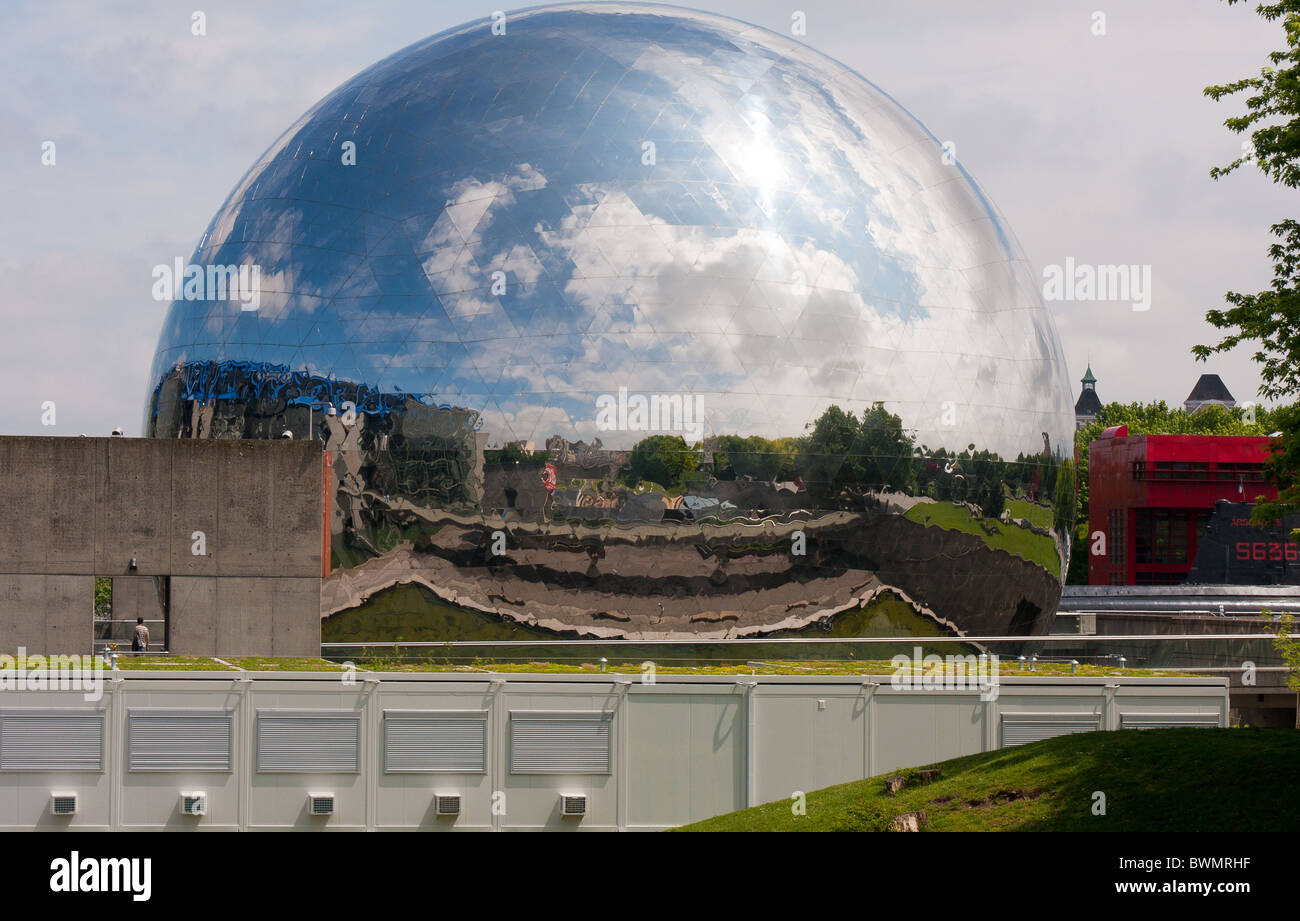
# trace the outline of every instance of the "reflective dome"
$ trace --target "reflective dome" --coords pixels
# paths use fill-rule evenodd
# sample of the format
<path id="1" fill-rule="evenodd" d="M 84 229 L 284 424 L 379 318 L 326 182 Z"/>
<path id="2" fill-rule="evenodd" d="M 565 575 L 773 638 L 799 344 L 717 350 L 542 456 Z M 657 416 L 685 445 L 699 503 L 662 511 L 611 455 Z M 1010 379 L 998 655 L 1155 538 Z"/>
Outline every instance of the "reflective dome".
<path id="1" fill-rule="evenodd" d="M 444 600 L 513 623 L 606 635 L 762 632 L 823 622 L 887 594 L 956 629 L 1042 631 L 1055 606 L 1067 547 L 1057 534 L 1073 516 L 1073 477 L 1057 477 L 1074 431 L 1063 355 L 1034 274 L 995 207 L 934 135 L 888 95 L 836 61 L 775 33 L 710 14 L 635 4 L 577 4 L 528 10 L 451 29 L 390 56 L 333 91 L 284 133 L 241 180 L 199 241 L 192 265 L 256 267 L 257 298 L 178 297 L 165 319 L 152 374 L 145 430 L 166 437 L 277 437 L 285 428 L 326 441 L 340 482 L 333 535 L 337 565 L 383 557 L 371 582 L 326 583 L 326 604 L 340 610 L 395 582 L 417 582 Z M 805 556 L 786 552 L 796 530 L 810 543 Z"/>

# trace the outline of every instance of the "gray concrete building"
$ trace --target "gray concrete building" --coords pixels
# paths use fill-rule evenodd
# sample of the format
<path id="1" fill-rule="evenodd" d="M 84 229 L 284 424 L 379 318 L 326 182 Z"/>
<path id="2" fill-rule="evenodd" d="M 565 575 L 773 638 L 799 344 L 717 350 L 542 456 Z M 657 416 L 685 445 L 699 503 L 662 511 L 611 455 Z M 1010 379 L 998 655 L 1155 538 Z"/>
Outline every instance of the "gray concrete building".
<path id="1" fill-rule="evenodd" d="M 319 655 L 319 613 L 324 521 L 323 456 L 318 442 L 34 437 L 0 437 L 0 647 L 11 652 L 22 646 L 31 654 L 85 654 L 113 640 L 129 649 L 131 627 L 139 616 L 150 626 L 151 648 L 181 655 L 245 655 L 312 656 Z M 95 616 L 96 579 L 111 579 L 111 617 Z"/>

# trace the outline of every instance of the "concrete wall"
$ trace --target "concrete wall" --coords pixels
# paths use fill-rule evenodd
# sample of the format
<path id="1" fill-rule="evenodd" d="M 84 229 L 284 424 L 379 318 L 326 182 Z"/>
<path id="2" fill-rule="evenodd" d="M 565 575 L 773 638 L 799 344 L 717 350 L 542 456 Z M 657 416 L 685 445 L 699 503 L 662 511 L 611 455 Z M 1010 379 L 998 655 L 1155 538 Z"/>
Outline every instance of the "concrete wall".
<path id="1" fill-rule="evenodd" d="M 49 652 L 72 654 L 90 650 L 93 630 L 92 608 L 94 585 L 94 576 L 0 573 L 0 647 L 12 654 L 24 646 L 32 654 Z M 5 551 L 0 544 L 0 556 Z"/>
<path id="2" fill-rule="evenodd" d="M 1003 678 L 996 700 L 982 701 L 977 691 L 908 691 L 891 688 L 888 677 L 660 676 L 655 684 L 641 684 L 637 675 L 376 674 L 345 684 L 340 674 L 110 673 L 102 700 L 87 702 L 79 691 L 6 691 L 5 714 L 59 708 L 105 715 L 104 769 L 56 772 L 0 770 L 0 829 L 41 829 L 558 830 L 662 829 L 864 777 L 1000 747 L 999 722 L 1004 713 L 1097 715 L 1101 729 L 1119 729 L 1121 714 L 1199 714 L 1225 727 L 1228 702 L 1224 679 L 1170 678 Z M 388 773 L 384 765 L 384 714 L 396 711 L 468 711 L 487 712 L 486 771 L 470 773 Z M 125 724 L 130 711 L 229 711 L 232 715 L 232 771 L 130 771 Z M 255 727 L 259 711 L 356 713 L 360 720 L 360 770 L 311 773 L 258 772 Z M 612 772 L 582 774 L 515 773 L 511 769 L 510 714 L 604 712 L 612 717 Z M 200 819 L 179 814 L 181 792 L 205 791 L 209 813 Z M 49 815 L 53 792 L 80 794 L 80 813 L 69 818 Z M 586 793 L 589 815 L 570 819 L 559 815 L 559 794 Z M 449 792 L 462 796 L 461 816 L 441 819 L 433 813 L 433 796 Z M 307 814 L 308 792 L 334 794 L 337 812 L 328 818 Z"/>
<path id="3" fill-rule="evenodd" d="M 175 654 L 237 656 L 263 655 L 282 656 L 316 656 L 320 655 L 319 577 L 277 578 L 213 577 L 172 577 L 171 648 Z"/>
<path id="4" fill-rule="evenodd" d="M 0 438 L 0 648 L 27 647 L 30 652 L 79 653 L 91 651 L 93 577 L 115 578 L 114 618 L 155 615 L 157 593 L 151 576 L 172 577 L 170 651 L 179 654 L 318 655 L 321 554 L 322 452 L 312 442 L 20 437 Z M 203 553 L 195 553 L 196 532 L 202 532 Z"/>

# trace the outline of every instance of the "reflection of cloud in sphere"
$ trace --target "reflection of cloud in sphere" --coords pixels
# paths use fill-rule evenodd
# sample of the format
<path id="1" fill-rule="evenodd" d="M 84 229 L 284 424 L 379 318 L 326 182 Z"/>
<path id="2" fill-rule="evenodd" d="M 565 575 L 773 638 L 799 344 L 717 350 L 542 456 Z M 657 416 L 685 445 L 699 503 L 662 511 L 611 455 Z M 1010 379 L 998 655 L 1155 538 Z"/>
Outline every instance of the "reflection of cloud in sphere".
<path id="1" fill-rule="evenodd" d="M 238 185 L 200 241 L 195 263 L 257 263 L 264 270 L 262 310 L 241 313 L 237 304 L 177 301 L 166 318 L 152 382 L 179 362 L 238 359 L 279 365 L 480 409 L 491 442 L 591 437 L 595 396 L 622 386 L 641 392 L 705 393 L 706 434 L 794 435 L 832 402 L 857 411 L 882 400 L 930 447 L 977 445 L 1011 455 L 1040 449 L 1042 431 L 1064 450 L 1071 430 L 1062 354 L 1027 265 L 995 210 L 960 166 L 944 165 L 941 144 L 890 97 L 842 66 L 784 37 L 711 15 L 650 7 L 574 5 L 512 15 L 507 36 L 493 36 L 486 19 L 427 39 L 382 61 L 330 94 L 279 139 Z M 356 166 L 342 165 L 342 143 L 356 144 Z M 950 425 L 939 423 L 946 403 L 957 407 Z"/>
<path id="2" fill-rule="evenodd" d="M 417 43 L 359 74 L 303 115 L 240 181 L 198 244 L 194 263 L 261 267 L 262 309 L 242 312 L 237 302 L 173 302 L 155 356 L 145 431 L 165 437 L 315 437 L 332 453 L 331 553 L 345 572 L 322 583 L 322 611 L 359 638 L 392 585 L 422 586 L 458 613 L 397 593 L 388 596 L 426 640 L 578 634 L 640 638 L 907 629 L 1023 634 L 1045 631 L 1054 614 L 1075 501 L 1067 468 L 1073 425 L 1062 352 L 1029 266 L 989 200 L 916 119 L 863 78 L 791 39 L 706 13 L 605 3 L 513 13 L 503 37 L 485 19 Z M 347 428 L 319 407 L 356 404 L 357 425 Z M 355 144 L 355 165 L 344 165 L 344 143 Z"/>

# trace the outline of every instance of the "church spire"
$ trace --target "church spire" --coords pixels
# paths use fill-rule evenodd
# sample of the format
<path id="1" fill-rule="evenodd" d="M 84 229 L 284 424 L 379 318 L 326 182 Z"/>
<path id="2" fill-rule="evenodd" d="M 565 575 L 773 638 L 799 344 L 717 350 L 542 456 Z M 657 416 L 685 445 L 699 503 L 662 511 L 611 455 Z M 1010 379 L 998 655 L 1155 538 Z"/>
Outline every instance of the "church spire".
<path id="1" fill-rule="evenodd" d="M 1076 429 L 1081 428 L 1094 420 L 1102 406 L 1096 391 L 1096 380 L 1089 363 L 1085 375 L 1081 380 L 1082 388 L 1075 405 Z"/>

